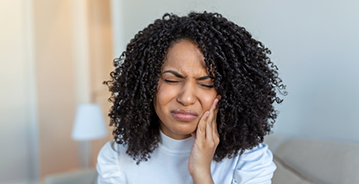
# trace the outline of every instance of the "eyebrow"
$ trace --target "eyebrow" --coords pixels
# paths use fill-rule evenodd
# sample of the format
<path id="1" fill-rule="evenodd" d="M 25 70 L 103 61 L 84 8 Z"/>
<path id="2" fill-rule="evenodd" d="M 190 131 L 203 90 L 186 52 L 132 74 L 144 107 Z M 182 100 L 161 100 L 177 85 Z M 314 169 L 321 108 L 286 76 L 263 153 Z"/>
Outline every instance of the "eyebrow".
<path id="1" fill-rule="evenodd" d="M 179 78 L 184 79 L 185 77 L 177 72 L 172 70 L 167 70 L 163 72 L 163 74 L 166 73 L 170 73 Z M 209 76 L 204 76 L 196 78 L 196 80 L 202 80 L 211 79 L 211 77 Z"/>

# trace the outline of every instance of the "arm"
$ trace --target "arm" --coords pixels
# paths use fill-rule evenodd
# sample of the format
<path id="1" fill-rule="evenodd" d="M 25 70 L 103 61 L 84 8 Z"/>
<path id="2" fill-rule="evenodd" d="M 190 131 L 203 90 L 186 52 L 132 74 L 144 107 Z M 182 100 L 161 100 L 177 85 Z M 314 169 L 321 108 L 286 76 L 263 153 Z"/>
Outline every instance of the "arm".
<path id="1" fill-rule="evenodd" d="M 233 184 L 241 183 L 242 184 L 271 184 L 271 180 L 276 167 L 273 161 L 273 156 L 267 145 L 261 142 L 259 145 L 250 150 L 247 150 L 241 155 L 234 172 L 234 179 Z"/>
<path id="2" fill-rule="evenodd" d="M 108 141 L 102 148 L 98 155 L 97 160 L 97 165 L 96 167 L 98 175 L 97 179 L 97 183 L 100 184 L 125 183 L 122 178 L 124 177 L 121 177 L 121 174 L 118 163 L 118 150 L 116 150 L 116 146 L 114 141 Z"/>

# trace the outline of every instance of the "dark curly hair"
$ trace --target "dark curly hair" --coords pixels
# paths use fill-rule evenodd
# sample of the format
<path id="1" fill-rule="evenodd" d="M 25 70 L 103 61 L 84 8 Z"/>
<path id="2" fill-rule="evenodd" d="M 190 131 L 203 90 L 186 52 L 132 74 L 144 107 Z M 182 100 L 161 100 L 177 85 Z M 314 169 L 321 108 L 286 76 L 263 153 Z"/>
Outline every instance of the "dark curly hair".
<path id="1" fill-rule="evenodd" d="M 251 34 L 241 27 L 228 20 L 218 13 L 199 13 L 191 12 L 186 16 L 180 17 L 176 15 L 166 13 L 163 17 L 136 34 L 120 57 L 114 60 L 115 69 L 111 74 L 111 80 L 103 82 L 109 86 L 111 94 L 109 101 L 113 103 L 109 115 L 111 119 L 110 126 L 114 126 L 113 135 L 116 142 L 127 146 L 127 154 L 139 162 L 150 158 L 150 154 L 156 149 L 160 140 L 159 119 L 154 109 L 153 101 L 156 91 L 166 51 L 173 43 L 186 39 L 194 41 L 202 51 L 209 74 L 214 80 L 214 88 L 222 97 L 219 103 L 219 111 L 217 117 L 217 124 L 220 138 L 220 142 L 214 154 L 214 161 L 221 161 L 225 156 L 230 158 L 236 154 L 241 153 L 246 149 L 250 149 L 262 142 L 265 135 L 269 134 L 277 116 L 277 112 L 273 106 L 274 102 L 281 103 L 282 99 L 278 98 L 276 91 L 281 92 L 286 89 L 278 75 L 277 68 L 271 61 L 268 56 L 271 52 L 260 42 L 252 38 Z"/>

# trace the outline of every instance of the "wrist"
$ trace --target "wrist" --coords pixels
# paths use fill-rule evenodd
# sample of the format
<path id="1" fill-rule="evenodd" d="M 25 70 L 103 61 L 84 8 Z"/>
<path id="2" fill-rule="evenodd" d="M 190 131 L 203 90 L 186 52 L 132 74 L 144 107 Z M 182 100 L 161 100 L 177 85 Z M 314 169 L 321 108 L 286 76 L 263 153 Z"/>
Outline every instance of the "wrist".
<path id="1" fill-rule="evenodd" d="M 192 174 L 191 175 L 192 179 L 194 184 L 214 184 L 211 173 L 210 171 L 199 171 L 197 172 L 196 172 Z"/>
<path id="2" fill-rule="evenodd" d="M 189 170 L 191 172 L 189 172 L 192 177 L 199 177 L 211 175 L 210 167 L 202 167 L 204 168 L 200 167 L 202 168 L 194 167 L 196 168 L 193 168 Z"/>

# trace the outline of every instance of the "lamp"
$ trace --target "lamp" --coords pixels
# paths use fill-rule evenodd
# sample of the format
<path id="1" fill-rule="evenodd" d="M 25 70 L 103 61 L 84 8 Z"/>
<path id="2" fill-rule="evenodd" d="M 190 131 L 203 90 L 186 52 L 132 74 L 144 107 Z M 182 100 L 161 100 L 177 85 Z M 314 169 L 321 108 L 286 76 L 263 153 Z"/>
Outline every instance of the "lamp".
<path id="1" fill-rule="evenodd" d="M 105 123 L 103 114 L 99 105 L 94 103 L 86 103 L 84 104 L 80 104 L 77 109 L 75 120 L 72 132 L 72 139 L 79 141 L 90 140 L 102 138 L 107 136 L 108 132 Z"/>
<path id="2" fill-rule="evenodd" d="M 78 141 L 82 142 L 82 150 L 80 147 L 80 155 L 82 163 L 82 167 L 88 168 L 90 164 L 91 154 L 90 141 L 95 139 L 99 139 L 107 136 L 108 132 L 107 127 L 106 129 L 104 117 L 101 109 L 99 105 L 95 103 L 85 103 L 78 106 L 76 114 L 72 131 L 72 139 Z"/>

